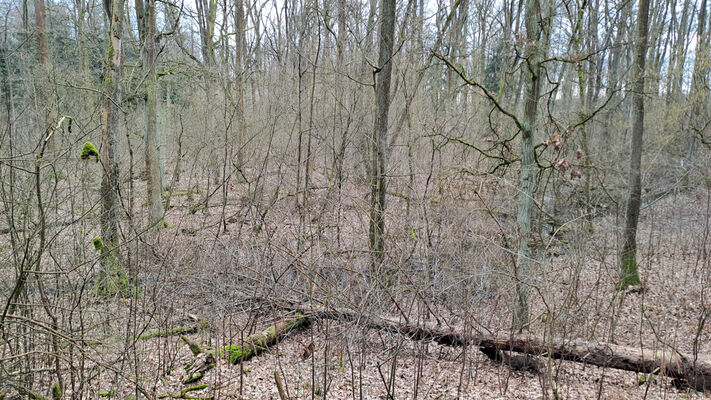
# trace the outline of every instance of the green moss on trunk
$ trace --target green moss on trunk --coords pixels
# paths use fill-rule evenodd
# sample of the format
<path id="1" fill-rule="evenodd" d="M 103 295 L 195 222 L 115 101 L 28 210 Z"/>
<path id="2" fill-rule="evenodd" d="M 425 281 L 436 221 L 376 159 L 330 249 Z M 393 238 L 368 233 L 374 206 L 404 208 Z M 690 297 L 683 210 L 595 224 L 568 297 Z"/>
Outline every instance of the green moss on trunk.
<path id="1" fill-rule="evenodd" d="M 624 290 L 631 286 L 639 285 L 641 282 L 638 272 L 638 269 L 636 261 L 636 255 L 634 251 L 623 253 L 621 261 L 621 266 L 622 276 L 620 282 L 616 285 L 617 290 Z"/>
<path id="2" fill-rule="evenodd" d="M 213 354 L 217 357 L 222 358 L 233 364 L 237 364 L 243 361 L 246 361 L 266 350 L 291 331 L 298 328 L 306 326 L 312 321 L 309 318 L 297 313 L 296 316 L 283 319 L 259 333 L 250 336 L 244 339 L 240 345 L 225 345 L 224 347 L 208 352 L 201 362 L 193 362 L 186 366 L 186 376 L 183 380 L 183 383 L 192 383 L 204 377 L 205 373 L 214 367 L 214 359 Z"/>
<path id="3" fill-rule="evenodd" d="M 200 384 L 183 389 L 179 392 L 176 393 L 159 395 L 157 398 L 159 399 L 164 398 L 179 398 L 194 399 L 198 399 L 202 397 L 195 397 L 188 394 L 189 392 L 194 391 L 202 390 L 207 388 L 209 384 Z"/>
<path id="4" fill-rule="evenodd" d="M 309 323 L 309 319 L 299 314 L 295 318 L 287 320 L 283 320 L 265 330 L 261 333 L 250 336 L 245 339 L 242 346 L 236 345 L 228 345 L 224 346 L 221 357 L 233 364 L 249 359 L 265 350 L 280 338 L 296 328 Z"/>
<path id="5" fill-rule="evenodd" d="M 52 386 L 51 391 L 52 399 L 55 400 L 60 400 L 62 397 L 63 392 L 61 386 L 59 382 L 55 382 Z"/>
<path id="6" fill-rule="evenodd" d="M 90 142 L 85 142 L 83 146 L 80 155 L 81 160 L 86 160 L 90 158 L 94 157 L 97 162 L 99 161 L 100 156 L 98 151 L 96 147 Z"/>

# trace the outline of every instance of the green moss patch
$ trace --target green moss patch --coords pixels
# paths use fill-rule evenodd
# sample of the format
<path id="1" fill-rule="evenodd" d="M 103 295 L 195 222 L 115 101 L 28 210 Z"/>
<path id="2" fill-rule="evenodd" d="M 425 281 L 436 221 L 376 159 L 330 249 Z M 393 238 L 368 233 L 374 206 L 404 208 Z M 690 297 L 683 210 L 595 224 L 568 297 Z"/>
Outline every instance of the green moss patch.
<path id="1" fill-rule="evenodd" d="M 98 162 L 100 157 L 99 153 L 97 149 L 92 143 L 87 141 L 84 144 L 81 151 L 80 156 L 81 160 L 86 160 L 91 158 L 94 157 L 96 162 Z"/>

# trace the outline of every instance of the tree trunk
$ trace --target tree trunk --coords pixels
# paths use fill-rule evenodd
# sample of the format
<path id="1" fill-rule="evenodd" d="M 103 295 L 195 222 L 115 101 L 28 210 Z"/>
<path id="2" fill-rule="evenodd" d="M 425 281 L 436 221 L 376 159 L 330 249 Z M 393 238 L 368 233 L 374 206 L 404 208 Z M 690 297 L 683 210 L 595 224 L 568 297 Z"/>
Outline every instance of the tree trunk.
<path id="1" fill-rule="evenodd" d="M 234 15 L 236 35 L 235 71 L 236 87 L 236 104 L 237 108 L 236 113 L 238 129 L 236 141 L 237 141 L 237 165 L 242 169 L 244 162 L 244 156 L 245 136 L 246 125 L 244 109 L 244 78 L 245 74 L 244 67 L 244 48 L 246 41 L 246 35 L 244 11 L 244 0 L 235 0 Z"/>
<path id="2" fill-rule="evenodd" d="M 40 92 L 42 96 L 40 103 L 42 106 L 40 113 L 44 120 L 43 130 L 48 133 L 52 128 L 55 122 L 54 97 L 54 93 L 50 86 L 50 78 L 51 74 L 50 67 L 50 57 L 45 24 L 45 0 L 34 0 L 36 31 L 37 36 L 40 67 L 41 72 L 39 78 L 41 88 Z M 48 146 L 50 152 L 56 150 L 56 140 L 55 136 L 59 133 L 55 132 L 49 139 Z"/>
<path id="3" fill-rule="evenodd" d="M 117 135 L 120 123 L 120 110 L 116 104 L 120 104 L 122 95 L 119 81 L 121 77 L 123 12 L 124 8 L 124 0 L 104 0 L 105 11 L 110 22 L 109 27 L 110 42 L 107 50 L 104 83 L 104 106 L 102 136 L 101 158 L 103 173 L 100 191 L 102 208 L 100 221 L 102 236 L 101 240 L 95 242 L 95 247 L 101 251 L 101 262 L 102 268 L 96 287 L 94 292 L 110 294 L 118 292 L 125 292 L 128 288 L 128 279 L 123 265 L 120 259 L 118 229 L 118 186 L 119 169 L 117 161 Z"/>
<path id="4" fill-rule="evenodd" d="M 392 56 L 394 36 L 396 0 L 382 0 L 381 9 L 381 19 L 379 33 L 379 55 L 378 64 L 380 69 L 375 71 L 377 81 L 375 87 L 377 108 L 373 134 L 370 145 L 371 146 L 372 166 L 370 181 L 371 190 L 370 203 L 370 218 L 369 239 L 373 272 L 378 271 L 384 259 L 385 246 L 384 241 L 385 222 L 384 217 L 386 202 L 385 172 L 387 157 L 387 148 L 388 118 L 390 103 L 390 87 L 392 67 Z"/>
<path id="5" fill-rule="evenodd" d="M 148 224 L 152 227 L 158 227 L 163 218 L 164 210 L 162 200 L 163 177 L 160 165 L 160 156 L 157 122 L 157 102 L 155 65 L 156 61 L 156 13 L 155 0 L 135 0 L 140 41 L 142 42 L 142 61 L 145 80 L 146 95 L 144 106 L 144 132 L 146 149 L 145 150 L 145 161 L 147 177 L 147 189 L 149 213 Z"/>
<path id="6" fill-rule="evenodd" d="M 519 332 L 529 323 L 529 305 L 531 254 L 529 243 L 531 239 L 531 224 L 533 204 L 533 199 L 537 170 L 534 160 L 534 148 L 533 143 L 536 131 L 538 102 L 540 95 L 540 76 L 543 53 L 541 40 L 543 19 L 539 0 L 531 0 L 526 2 L 525 16 L 527 45 L 525 52 L 526 89 L 521 147 L 521 163 L 517 215 L 517 222 L 520 240 L 517 264 L 514 271 L 516 282 L 517 301 L 514 310 L 513 328 Z"/>
<path id="7" fill-rule="evenodd" d="M 708 96 L 704 77 L 709 67 L 708 40 L 706 29 L 706 18 L 707 0 L 702 0 L 699 10 L 697 25 L 698 23 L 697 34 L 698 41 L 695 52 L 694 63 L 694 67 L 690 92 L 691 109 L 692 111 L 689 120 L 691 123 L 685 156 L 681 166 L 687 169 L 691 167 L 691 160 L 695 145 L 696 139 L 696 135 L 700 135 L 703 128 L 707 123 L 704 118 L 705 112 L 704 108 L 708 104 L 706 100 Z M 683 182 L 686 183 L 688 179 L 688 171 L 684 176 Z"/>
<path id="8" fill-rule="evenodd" d="M 635 58 L 633 92 L 633 118 L 629 186 L 630 187 L 627 204 L 626 221 L 621 256 L 621 279 L 618 285 L 618 289 L 625 289 L 631 285 L 636 285 L 640 283 L 636 258 L 636 236 L 641 200 L 641 173 L 642 139 L 644 127 L 644 104 L 645 70 L 648 30 L 649 0 L 640 0 L 638 9 L 637 30 L 637 42 L 635 46 Z"/>

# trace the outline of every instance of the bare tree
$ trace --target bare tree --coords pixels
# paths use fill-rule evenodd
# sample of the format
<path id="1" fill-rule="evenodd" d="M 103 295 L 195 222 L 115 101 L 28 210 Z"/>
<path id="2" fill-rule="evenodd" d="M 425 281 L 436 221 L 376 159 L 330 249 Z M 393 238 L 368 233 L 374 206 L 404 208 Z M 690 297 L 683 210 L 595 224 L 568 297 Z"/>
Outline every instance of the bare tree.
<path id="1" fill-rule="evenodd" d="M 623 289 L 640 283 L 636 256 L 637 248 L 636 238 L 641 201 L 641 165 L 644 125 L 645 72 L 649 18 L 649 0 L 640 0 L 638 8 L 637 27 L 637 34 L 635 46 L 635 56 L 633 82 L 633 107 L 632 111 L 633 117 L 629 182 L 629 190 L 627 202 L 626 219 L 620 262 L 621 278 L 617 288 Z"/>
<path id="2" fill-rule="evenodd" d="M 142 44 L 142 61 L 145 83 L 144 122 L 145 156 L 145 162 L 147 177 L 147 186 L 149 213 L 148 225 L 157 227 L 163 217 L 164 211 L 162 201 L 162 182 L 164 181 L 160 167 L 159 150 L 160 143 L 157 122 L 157 96 L 156 89 L 157 81 L 155 68 L 156 60 L 156 0 L 135 0 L 139 37 Z"/>
<path id="3" fill-rule="evenodd" d="M 46 16 L 45 0 L 34 0 L 36 29 L 38 44 L 40 67 L 41 72 L 39 78 L 41 90 L 41 95 L 40 104 L 43 106 L 39 113 L 44 116 L 44 124 L 43 129 L 48 132 L 51 129 L 55 119 L 54 94 L 50 84 L 51 73 L 50 58 L 45 22 Z M 53 134 L 48 141 L 49 150 L 56 149 L 56 139 Z"/>
<path id="4" fill-rule="evenodd" d="M 696 143 L 697 136 L 702 136 L 704 127 L 708 124 L 707 118 L 707 101 L 703 100 L 708 97 L 708 86 L 705 86 L 704 71 L 708 71 L 709 65 L 708 43 L 709 39 L 706 29 L 707 20 L 707 0 L 702 0 L 698 13 L 697 26 L 697 42 L 694 60 L 694 66 L 690 91 L 691 110 L 691 114 L 689 119 L 691 123 L 684 160 L 682 162 L 684 168 L 690 168 L 692 161 L 692 157 Z M 688 174 L 684 176 L 687 181 Z"/>
<path id="5" fill-rule="evenodd" d="M 517 224 L 519 232 L 519 250 L 515 273 L 518 302 L 514 310 L 513 323 L 514 330 L 521 331 L 529 324 L 529 308 L 530 274 L 532 259 L 532 255 L 529 243 L 531 239 L 531 224 L 534 200 L 533 199 L 537 169 L 534 159 L 535 155 L 533 143 L 536 133 L 538 118 L 538 105 L 540 96 L 542 63 L 545 53 L 545 49 L 542 45 L 544 23 L 540 1 L 533 0 L 526 3 L 525 15 L 526 37 L 526 46 L 524 58 L 524 70 L 526 75 L 524 112 L 521 135 L 521 162 L 517 214 Z"/>
<path id="6" fill-rule="evenodd" d="M 370 204 L 370 217 L 369 240 L 372 257 L 372 267 L 374 272 L 379 270 L 384 259 L 385 252 L 384 235 L 385 230 L 386 184 L 385 176 L 386 172 L 387 150 L 388 116 L 390 105 L 390 88 L 392 68 L 396 0 L 382 0 L 379 33 L 379 50 L 378 67 L 374 72 L 376 78 L 375 91 L 377 108 L 373 132 L 370 142 L 371 150 L 371 170 L 370 185 L 371 189 Z"/>
<path id="7" fill-rule="evenodd" d="M 237 164 L 242 169 L 244 162 L 244 152 L 246 129 L 246 125 L 244 109 L 244 93 L 245 71 L 244 65 L 246 38 L 246 32 L 244 10 L 244 0 L 234 0 L 234 10 L 235 38 L 236 42 L 235 49 L 235 62 L 236 96 L 235 103 L 236 101 L 237 135 Z"/>
<path id="8" fill-rule="evenodd" d="M 125 292 L 128 284 L 128 279 L 120 257 L 118 229 L 119 194 L 119 170 L 117 158 L 117 140 L 120 118 L 118 105 L 121 101 L 122 93 L 120 84 L 123 56 L 123 48 L 122 44 L 124 0 L 104 0 L 104 8 L 110 23 L 108 27 L 109 40 L 104 67 L 104 89 L 101 158 L 103 173 L 101 184 L 101 216 L 100 221 L 102 237 L 94 243 L 101 252 L 102 271 L 94 291 L 108 293 Z"/>

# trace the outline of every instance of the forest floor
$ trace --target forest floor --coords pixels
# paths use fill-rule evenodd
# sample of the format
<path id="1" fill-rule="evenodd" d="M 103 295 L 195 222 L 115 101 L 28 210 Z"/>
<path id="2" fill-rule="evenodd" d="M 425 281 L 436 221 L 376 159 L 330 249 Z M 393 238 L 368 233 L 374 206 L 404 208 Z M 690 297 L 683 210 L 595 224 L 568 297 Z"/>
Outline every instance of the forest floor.
<path id="1" fill-rule="evenodd" d="M 186 344 L 178 336 L 140 340 L 136 352 L 144 360 L 141 367 L 144 387 L 152 393 L 181 395 L 180 391 L 199 383 L 208 387 L 181 396 L 252 399 L 279 399 L 274 373 L 278 371 L 289 399 L 321 398 L 336 399 L 556 399 L 670 399 L 711 398 L 711 394 L 678 387 L 668 378 L 543 358 L 539 373 L 515 371 L 490 361 L 475 347 L 448 347 L 433 342 L 410 340 L 402 335 L 364 328 L 357 323 L 332 320 L 317 320 L 310 328 L 292 331 L 275 346 L 238 366 L 220 360 L 198 383 L 183 385 L 184 369 L 194 358 Z M 640 268 L 644 283 L 642 289 L 620 294 L 614 290 L 617 274 L 614 247 L 615 221 L 612 215 L 595 220 L 595 233 L 583 240 L 605 250 L 582 257 L 571 249 L 581 242 L 570 236 L 561 249 L 540 265 L 541 289 L 532 299 L 533 333 L 614 343 L 649 349 L 668 347 L 691 354 L 696 346 L 700 353 L 711 353 L 711 328 L 700 318 L 709 308 L 709 263 L 706 240 L 708 233 L 708 193 L 703 189 L 664 197 L 642 210 L 640 242 Z M 145 331 L 184 325 L 187 315 L 197 315 L 211 322 L 211 328 L 188 336 L 195 342 L 211 348 L 237 343 L 251 333 L 261 331 L 285 314 L 276 308 L 263 305 L 270 300 L 277 304 L 286 289 L 265 292 L 258 283 L 251 286 L 248 274 L 236 273 L 227 265 L 239 261 L 238 256 L 222 265 L 213 261 L 219 243 L 235 241 L 242 229 L 231 229 L 218 238 L 189 228 L 190 220 L 178 215 L 168 223 L 177 233 L 169 244 L 184 270 L 167 272 L 169 292 L 173 302 L 154 314 L 164 316 L 144 325 Z M 510 317 L 504 305 L 506 297 L 491 295 L 475 298 L 476 309 L 458 311 L 434 297 L 423 315 L 431 324 L 437 319 L 455 332 L 472 331 L 506 334 Z M 398 313 L 392 304 L 390 309 L 374 307 L 365 311 Z M 282 276 L 294 267 L 294 260 L 283 269 L 270 272 Z M 398 297 L 400 303 L 414 302 L 416 296 L 404 294 Z M 290 287 L 304 293 L 315 289 L 296 284 Z M 194 244 L 211 241 L 213 246 L 208 250 Z M 205 222 L 199 211 L 192 219 Z M 132 392 L 128 382 L 120 391 Z M 279 286 L 279 278 L 273 279 L 275 289 Z M 111 389 L 96 386 L 97 392 Z M 335 284 L 334 291 L 346 289 Z M 350 262 L 344 257 L 337 262 Z"/>
<path id="2" fill-rule="evenodd" d="M 281 305 L 289 301 L 350 310 L 356 314 L 401 318 L 462 333 L 510 335 L 513 289 L 506 238 L 515 236 L 511 186 L 483 181 L 474 197 L 469 184 L 442 186 L 447 194 L 411 209 L 396 195 L 389 204 L 392 221 L 410 221 L 391 225 L 388 244 L 404 257 L 393 264 L 386 282 L 369 279 L 364 193 L 345 187 L 341 198 L 315 195 L 303 220 L 291 198 L 273 200 L 267 189 L 232 190 L 223 209 L 216 193 L 207 209 L 199 206 L 205 189 L 191 196 L 188 187 L 176 192 L 166 216 L 167 225 L 151 241 L 133 240 L 125 246 L 137 267 L 142 296 L 107 298 L 77 295 L 78 306 L 65 305 L 73 335 L 82 339 L 82 353 L 67 354 L 66 396 L 81 392 L 81 398 L 124 399 L 131 398 L 280 399 L 274 373 L 278 372 L 288 399 L 670 399 L 711 398 L 711 394 L 675 386 L 672 379 L 539 357 L 539 373 L 516 371 L 489 360 L 476 346 L 452 347 L 366 327 L 358 321 L 318 319 L 307 328 L 294 330 L 266 351 L 236 366 L 219 359 L 200 381 L 184 385 L 185 367 L 196 359 L 179 335 L 137 340 L 143 334 L 207 321 L 210 326 L 187 337 L 207 350 L 237 343 L 289 314 Z M 616 292 L 618 221 L 612 212 L 594 218 L 592 232 L 583 218 L 571 217 L 555 235 L 537 239 L 529 332 L 539 336 L 609 343 L 653 350 L 672 349 L 687 353 L 711 354 L 711 306 L 711 248 L 708 242 L 711 190 L 700 188 L 665 195 L 641 210 L 638 259 L 643 286 L 632 291 Z M 98 260 L 77 269 L 80 286 L 88 292 Z M 49 388 L 56 376 L 49 372 L 41 377 L 43 388 Z M 337 202 L 341 215 L 325 212 L 328 201 Z M 96 232 L 84 231 L 87 248 Z M 195 385 L 208 385 L 200 390 L 185 391 Z M 145 214 L 145 205 L 135 207 Z"/>

